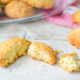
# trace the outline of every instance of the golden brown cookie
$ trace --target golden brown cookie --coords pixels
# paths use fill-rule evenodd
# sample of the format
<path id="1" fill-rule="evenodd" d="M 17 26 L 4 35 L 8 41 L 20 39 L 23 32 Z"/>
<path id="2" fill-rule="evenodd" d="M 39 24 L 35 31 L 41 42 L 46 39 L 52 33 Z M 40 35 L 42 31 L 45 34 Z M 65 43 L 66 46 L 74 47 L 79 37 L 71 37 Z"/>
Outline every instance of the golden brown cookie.
<path id="1" fill-rule="evenodd" d="M 2 7 L 0 3 L 0 13 L 2 11 Z"/>
<path id="2" fill-rule="evenodd" d="M 54 50 L 49 46 L 44 43 L 40 42 L 33 42 L 30 47 L 28 51 L 28 55 L 33 59 L 35 59 L 43 61 L 50 64 L 54 64 L 56 61 L 57 57 L 56 56 L 58 52 L 55 50 Z"/>
<path id="3" fill-rule="evenodd" d="M 80 25 L 80 10 L 79 10 L 73 14 L 72 17 L 73 22 L 74 22 Z"/>
<path id="4" fill-rule="evenodd" d="M 2 4 L 6 4 L 10 2 L 11 1 L 13 0 L 0 0 L 1 5 Z"/>
<path id="5" fill-rule="evenodd" d="M 71 72 L 76 72 L 80 71 L 80 59 L 76 53 L 71 53 L 73 54 L 67 54 L 61 55 L 59 62 L 58 61 L 59 66 L 60 66 L 65 70 Z"/>
<path id="6" fill-rule="evenodd" d="M 48 9 L 53 8 L 55 1 L 56 0 L 22 0 L 25 2 L 29 4 L 33 7 L 37 8 Z"/>
<path id="7" fill-rule="evenodd" d="M 80 28 L 76 28 L 78 29 L 74 29 L 69 33 L 68 38 L 69 43 L 70 43 L 78 48 L 80 48 Z"/>
<path id="8" fill-rule="evenodd" d="M 12 1 L 5 6 L 5 11 L 6 15 L 12 18 L 23 18 L 31 16 L 34 14 L 34 8 L 33 8 L 29 5 L 19 0 L 15 0 L 13 1 Z"/>
<path id="9" fill-rule="evenodd" d="M 15 60 L 16 59 L 20 56 L 24 56 L 26 53 L 31 43 L 31 42 L 22 38 L 12 38 L 14 39 L 7 40 L 0 43 L 0 66 L 5 67 L 6 67 L 13 63 Z"/>

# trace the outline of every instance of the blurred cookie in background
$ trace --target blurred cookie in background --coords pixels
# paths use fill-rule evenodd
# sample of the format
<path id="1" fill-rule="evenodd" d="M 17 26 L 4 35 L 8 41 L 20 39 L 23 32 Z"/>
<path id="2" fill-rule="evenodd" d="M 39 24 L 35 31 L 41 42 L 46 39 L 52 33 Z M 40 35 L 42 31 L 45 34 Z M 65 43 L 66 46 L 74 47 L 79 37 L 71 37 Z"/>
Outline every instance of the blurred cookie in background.
<path id="1" fill-rule="evenodd" d="M 16 0 L 12 1 L 5 6 L 5 14 L 11 18 L 22 18 L 32 16 L 35 12 L 34 8 L 33 8 L 29 5 L 20 0 Z"/>
<path id="2" fill-rule="evenodd" d="M 55 4 L 55 0 L 22 0 L 25 2 L 31 5 L 32 7 L 44 9 L 48 9 L 53 8 L 54 4 Z"/>
<path id="3" fill-rule="evenodd" d="M 80 10 L 79 10 L 73 14 L 72 17 L 73 22 L 74 22 L 80 25 Z"/>
<path id="4" fill-rule="evenodd" d="M 2 4 L 6 4 L 10 2 L 11 1 L 13 0 L 0 0 L 1 5 Z"/>
<path id="5" fill-rule="evenodd" d="M 68 38 L 68 42 L 74 46 L 76 46 L 76 48 L 80 48 L 80 28 L 76 28 L 78 29 L 74 29 L 69 33 Z"/>
<path id="6" fill-rule="evenodd" d="M 2 7 L 0 3 L 0 13 L 2 11 Z"/>

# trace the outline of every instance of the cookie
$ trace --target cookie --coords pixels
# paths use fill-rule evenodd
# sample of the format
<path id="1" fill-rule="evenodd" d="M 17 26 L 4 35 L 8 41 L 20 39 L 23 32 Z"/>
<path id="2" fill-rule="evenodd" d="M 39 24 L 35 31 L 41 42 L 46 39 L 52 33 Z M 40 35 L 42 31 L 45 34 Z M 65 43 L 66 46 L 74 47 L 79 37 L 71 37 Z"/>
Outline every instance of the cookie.
<path id="1" fill-rule="evenodd" d="M 74 29 L 69 33 L 68 38 L 68 42 L 73 45 L 77 47 L 78 48 L 80 48 L 80 28 L 76 28 L 78 29 Z"/>
<path id="2" fill-rule="evenodd" d="M 19 0 L 15 0 L 13 1 L 12 1 L 5 6 L 5 14 L 10 17 L 13 18 L 23 18 L 28 17 L 33 15 L 35 11 L 34 12 L 34 8 L 33 8 L 29 5 Z"/>
<path id="3" fill-rule="evenodd" d="M 13 0 L 0 0 L 1 5 L 2 4 L 6 4 L 10 2 L 11 1 Z"/>
<path id="4" fill-rule="evenodd" d="M 53 8 L 55 1 L 56 0 L 22 0 L 25 2 L 29 4 L 33 7 L 37 8 L 48 9 Z"/>
<path id="5" fill-rule="evenodd" d="M 57 51 L 52 49 L 52 48 L 44 43 L 40 42 L 33 42 L 30 47 L 28 51 L 28 55 L 33 59 L 35 59 L 43 61 L 49 64 L 54 64 L 56 61 L 57 57 L 56 56 L 58 52 Z"/>
<path id="6" fill-rule="evenodd" d="M 75 53 L 70 53 L 72 54 L 67 54 L 61 55 L 60 59 L 58 63 L 59 67 L 60 66 L 65 70 L 69 72 L 76 72 L 80 71 L 80 60 L 77 54 Z"/>
<path id="7" fill-rule="evenodd" d="M 2 10 L 2 6 L 0 4 L 0 13 Z"/>
<path id="8" fill-rule="evenodd" d="M 27 54 L 26 53 L 31 43 L 31 42 L 22 38 L 12 38 L 14 39 L 7 40 L 0 43 L 0 66 L 5 67 L 6 67 L 13 63 L 19 56 L 23 56 Z"/>
<path id="9" fill-rule="evenodd" d="M 74 22 L 80 25 L 80 10 L 79 10 L 73 14 L 72 17 L 73 22 Z"/>

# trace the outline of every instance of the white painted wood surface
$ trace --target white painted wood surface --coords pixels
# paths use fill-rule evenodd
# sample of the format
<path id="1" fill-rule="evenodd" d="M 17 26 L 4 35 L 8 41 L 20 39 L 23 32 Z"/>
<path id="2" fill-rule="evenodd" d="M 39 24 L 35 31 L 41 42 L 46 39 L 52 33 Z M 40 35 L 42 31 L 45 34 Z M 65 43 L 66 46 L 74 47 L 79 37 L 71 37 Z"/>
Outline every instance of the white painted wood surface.
<path id="1" fill-rule="evenodd" d="M 80 50 L 75 48 L 74 46 L 70 45 L 67 41 L 67 37 L 68 33 L 72 30 L 69 28 L 64 27 L 57 25 L 53 24 L 42 20 L 42 21 L 33 22 L 20 24 L 15 24 L 3 26 L 0 26 L 0 42 L 8 39 L 14 37 L 24 37 L 32 41 L 40 41 L 44 42 L 49 45 L 53 47 L 54 49 L 63 50 L 64 52 L 59 54 L 58 57 L 58 59 L 60 55 L 66 53 L 70 53 L 75 52 L 79 54 L 80 57 Z M 22 57 L 17 60 L 16 61 L 16 62 L 12 64 L 12 65 L 7 68 L 4 68 L 0 67 L 0 80 L 80 80 L 80 72 L 76 73 L 70 73 L 65 71 L 57 65 L 57 61 L 55 65 L 50 65 L 40 61 L 34 60 L 33 60 L 27 55 L 24 57 Z"/>

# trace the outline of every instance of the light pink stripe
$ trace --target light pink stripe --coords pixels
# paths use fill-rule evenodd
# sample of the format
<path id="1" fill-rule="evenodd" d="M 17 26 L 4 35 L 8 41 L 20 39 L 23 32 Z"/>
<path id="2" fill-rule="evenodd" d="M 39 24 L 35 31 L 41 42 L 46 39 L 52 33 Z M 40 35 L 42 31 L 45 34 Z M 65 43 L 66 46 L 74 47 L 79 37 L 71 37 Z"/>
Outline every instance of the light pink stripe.
<path id="1" fill-rule="evenodd" d="M 56 24 L 63 25 L 63 26 L 70 27 L 70 28 L 77 28 L 80 27 L 80 26 L 74 23 L 72 20 L 72 15 L 67 12 L 63 12 L 64 9 L 66 9 L 67 6 L 69 7 L 69 5 L 65 6 L 66 5 L 66 2 L 67 0 L 63 0 L 63 2 L 59 11 L 57 12 L 58 15 L 59 13 L 63 12 L 62 15 L 59 15 L 59 16 L 51 16 L 51 17 L 46 18 L 45 20 Z M 76 3 L 75 4 L 72 4 L 74 6 L 74 5 L 77 5 L 79 7 L 80 4 L 78 4 L 80 2 L 80 0 L 79 0 L 79 2 L 77 2 L 78 0 L 76 0 Z M 65 6 L 65 7 L 64 6 Z"/>

